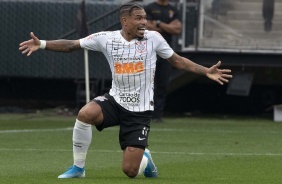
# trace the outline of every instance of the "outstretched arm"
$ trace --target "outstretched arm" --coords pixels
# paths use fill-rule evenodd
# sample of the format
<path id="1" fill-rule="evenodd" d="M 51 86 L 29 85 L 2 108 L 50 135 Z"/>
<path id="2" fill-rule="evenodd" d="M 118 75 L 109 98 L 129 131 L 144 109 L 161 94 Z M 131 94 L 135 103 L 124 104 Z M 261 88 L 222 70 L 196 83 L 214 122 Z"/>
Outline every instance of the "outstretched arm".
<path id="1" fill-rule="evenodd" d="M 192 61 L 186 58 L 182 57 L 175 53 L 171 56 L 171 57 L 167 59 L 173 66 L 179 69 L 183 69 L 197 74 L 204 75 L 213 80 L 217 82 L 222 85 L 225 83 L 228 83 L 228 79 L 233 78 L 231 77 L 233 76 L 228 74 L 231 73 L 231 70 L 227 69 L 221 69 L 217 68 L 221 65 L 221 61 L 209 68 L 203 66 L 195 63 Z"/>
<path id="2" fill-rule="evenodd" d="M 77 50 L 81 48 L 79 41 L 80 40 L 59 40 L 45 41 L 39 40 L 32 32 L 30 33 L 31 39 L 27 41 L 25 41 L 19 44 L 19 50 L 22 51 L 22 54 L 26 54 L 27 52 L 27 56 L 29 56 L 34 52 L 38 50 L 39 48 L 53 51 L 62 52 L 71 52 Z"/>

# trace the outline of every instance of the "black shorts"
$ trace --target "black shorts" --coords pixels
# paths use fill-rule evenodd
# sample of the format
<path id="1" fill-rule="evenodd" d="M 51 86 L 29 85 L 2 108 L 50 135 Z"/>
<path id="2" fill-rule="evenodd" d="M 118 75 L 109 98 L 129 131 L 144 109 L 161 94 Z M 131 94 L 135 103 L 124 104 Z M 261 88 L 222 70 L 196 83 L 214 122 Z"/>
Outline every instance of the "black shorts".
<path id="1" fill-rule="evenodd" d="M 119 136 L 119 140 L 122 151 L 128 146 L 143 147 L 148 147 L 148 140 L 150 128 L 150 122 L 152 115 L 153 111 L 137 112 L 128 111 L 117 103 L 113 97 L 108 94 L 103 95 L 105 96 L 100 96 L 93 99 L 97 104 L 99 104 L 102 109 L 104 120 L 100 126 L 96 126 L 97 130 L 101 131 L 105 128 L 111 127 L 119 125 L 120 127 Z"/>

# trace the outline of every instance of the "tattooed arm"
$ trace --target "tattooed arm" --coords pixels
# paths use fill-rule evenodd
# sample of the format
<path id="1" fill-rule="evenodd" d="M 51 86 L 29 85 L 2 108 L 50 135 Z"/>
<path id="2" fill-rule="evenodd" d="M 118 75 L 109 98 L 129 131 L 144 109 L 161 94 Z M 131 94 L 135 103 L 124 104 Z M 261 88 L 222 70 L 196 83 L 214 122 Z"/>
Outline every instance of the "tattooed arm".
<path id="1" fill-rule="evenodd" d="M 227 69 L 220 69 L 218 68 L 221 64 L 220 60 L 217 64 L 216 64 L 209 68 L 203 66 L 195 63 L 192 61 L 186 58 L 182 57 L 175 53 L 171 56 L 171 57 L 167 59 L 173 66 L 179 69 L 183 69 L 187 71 L 202 75 L 204 75 L 213 80 L 217 82 L 222 85 L 224 84 L 224 82 L 228 83 L 228 79 L 232 78 L 232 75 L 226 74 L 231 72 L 231 70 Z"/>
<path id="2" fill-rule="evenodd" d="M 81 49 L 80 43 L 79 40 L 55 40 L 51 41 L 39 40 L 32 32 L 30 33 L 31 39 L 20 43 L 19 48 L 22 52 L 22 54 L 26 54 L 27 52 L 27 56 L 29 56 L 40 48 L 53 51 L 62 52 L 71 52 L 76 50 Z M 43 48 L 42 46 L 42 41 L 44 44 Z"/>
<path id="3" fill-rule="evenodd" d="M 60 52 L 71 52 L 82 48 L 80 46 L 79 40 L 54 40 L 52 41 L 46 41 L 46 48 L 44 49 L 48 50 Z"/>
<path id="4" fill-rule="evenodd" d="M 167 59 L 173 66 L 179 69 L 181 69 L 198 74 L 202 75 L 206 75 L 208 71 L 208 68 L 205 67 L 197 64 L 186 58 L 182 57 L 175 53 L 171 56 L 171 57 Z"/>

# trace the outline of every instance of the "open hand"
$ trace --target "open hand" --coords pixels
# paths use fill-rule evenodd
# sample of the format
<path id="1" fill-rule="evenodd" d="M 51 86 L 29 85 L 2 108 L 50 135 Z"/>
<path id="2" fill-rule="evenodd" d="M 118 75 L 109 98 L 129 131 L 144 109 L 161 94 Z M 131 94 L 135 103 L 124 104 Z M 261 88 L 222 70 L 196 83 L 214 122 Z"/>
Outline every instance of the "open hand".
<path id="1" fill-rule="evenodd" d="M 228 83 L 229 80 L 227 79 L 233 78 L 231 77 L 233 76 L 228 74 L 232 72 L 231 71 L 230 69 L 221 69 L 217 68 L 221 65 L 221 61 L 220 61 L 215 65 L 214 65 L 208 69 L 207 76 L 209 78 L 217 82 L 222 85 L 225 83 L 223 82 Z"/>
<path id="2" fill-rule="evenodd" d="M 33 33 L 32 31 L 30 34 L 30 35 L 32 39 L 31 39 L 27 41 L 25 41 L 19 44 L 19 50 L 22 51 L 22 54 L 26 54 L 27 52 L 27 56 L 29 56 L 34 52 L 38 50 L 40 45 L 40 41 Z"/>

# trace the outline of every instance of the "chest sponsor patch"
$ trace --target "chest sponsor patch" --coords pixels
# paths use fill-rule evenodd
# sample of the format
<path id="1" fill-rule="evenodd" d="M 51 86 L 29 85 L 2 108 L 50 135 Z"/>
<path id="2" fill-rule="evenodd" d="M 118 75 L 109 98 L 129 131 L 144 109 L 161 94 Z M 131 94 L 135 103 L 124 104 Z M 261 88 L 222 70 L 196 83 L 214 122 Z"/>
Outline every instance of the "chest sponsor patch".
<path id="1" fill-rule="evenodd" d="M 143 62 L 139 61 L 140 62 L 135 62 L 123 63 L 115 62 L 114 66 L 115 68 L 115 74 L 132 74 L 139 73 L 144 71 L 144 66 Z"/>

